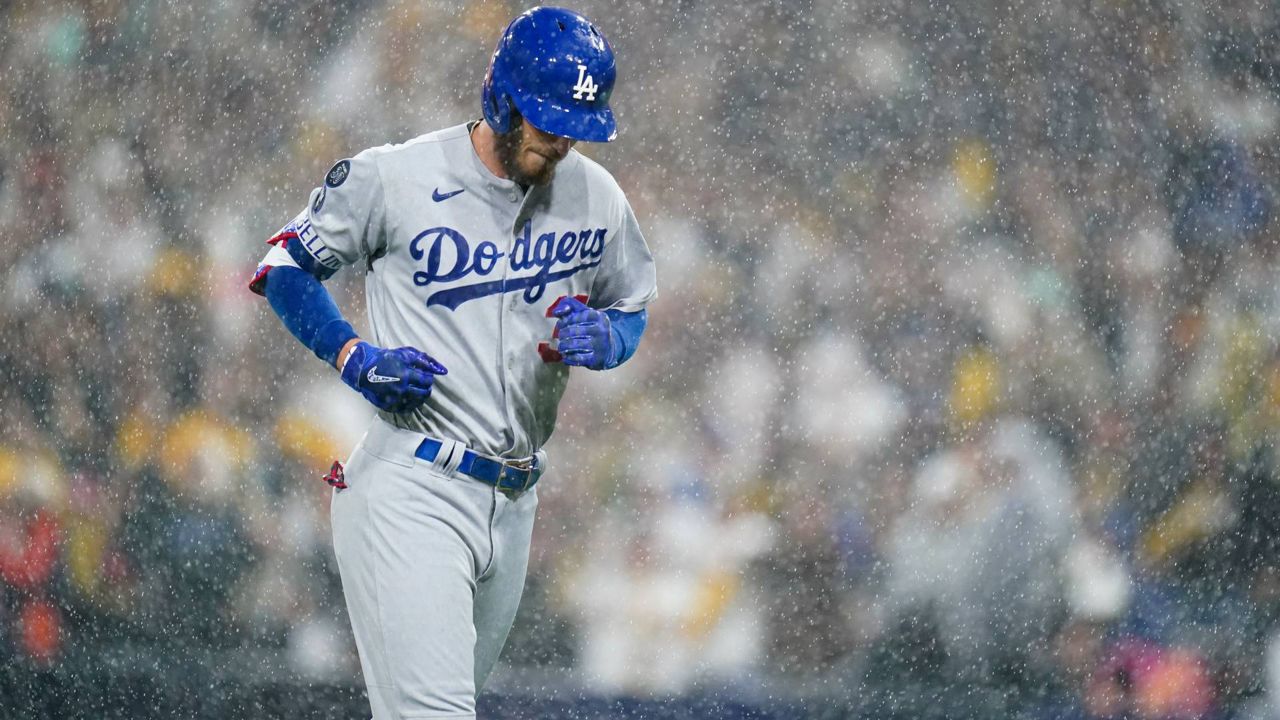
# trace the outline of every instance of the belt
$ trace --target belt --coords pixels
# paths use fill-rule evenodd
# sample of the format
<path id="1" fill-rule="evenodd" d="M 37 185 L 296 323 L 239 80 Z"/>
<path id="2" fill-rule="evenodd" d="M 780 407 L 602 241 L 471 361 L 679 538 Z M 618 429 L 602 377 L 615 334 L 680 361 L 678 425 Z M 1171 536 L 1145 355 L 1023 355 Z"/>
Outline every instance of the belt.
<path id="1" fill-rule="evenodd" d="M 455 471 L 495 487 L 510 497 L 518 496 L 534 486 L 542 474 L 535 455 L 527 460 L 511 461 L 504 461 L 487 457 L 466 449 Z M 428 437 L 421 442 L 415 452 L 415 456 L 427 462 L 435 461 L 443 445 L 441 441 Z"/>

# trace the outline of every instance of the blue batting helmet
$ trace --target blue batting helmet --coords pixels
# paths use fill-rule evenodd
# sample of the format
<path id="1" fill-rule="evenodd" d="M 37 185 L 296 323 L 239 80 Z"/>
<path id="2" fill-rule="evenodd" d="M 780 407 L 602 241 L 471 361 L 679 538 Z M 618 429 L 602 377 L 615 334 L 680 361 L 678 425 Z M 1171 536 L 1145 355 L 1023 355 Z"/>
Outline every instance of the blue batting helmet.
<path id="1" fill-rule="evenodd" d="M 616 138 L 616 122 L 608 103 L 616 76 L 614 54 L 603 34 L 586 18 L 569 10 L 551 7 L 536 7 L 517 16 L 504 31 L 492 56 L 482 89 L 482 104 L 485 119 L 495 132 L 502 134 L 514 129 L 513 107 L 537 129 L 558 136 L 582 141 L 607 142 Z"/>

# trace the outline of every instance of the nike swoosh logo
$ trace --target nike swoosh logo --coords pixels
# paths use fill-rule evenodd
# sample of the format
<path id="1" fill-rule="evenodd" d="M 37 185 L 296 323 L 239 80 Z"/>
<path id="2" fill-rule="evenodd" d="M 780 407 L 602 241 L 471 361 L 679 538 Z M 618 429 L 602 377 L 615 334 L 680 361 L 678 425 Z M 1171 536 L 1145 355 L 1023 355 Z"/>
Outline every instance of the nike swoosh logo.
<path id="1" fill-rule="evenodd" d="M 370 383 L 376 383 L 397 382 L 402 378 L 378 375 L 376 371 L 376 367 L 369 369 L 367 374 L 367 378 Z"/>
<path id="2" fill-rule="evenodd" d="M 465 191 L 465 188 L 445 193 L 441 193 L 438 188 L 434 188 L 432 195 L 432 199 L 436 202 L 441 202 L 461 193 Z"/>

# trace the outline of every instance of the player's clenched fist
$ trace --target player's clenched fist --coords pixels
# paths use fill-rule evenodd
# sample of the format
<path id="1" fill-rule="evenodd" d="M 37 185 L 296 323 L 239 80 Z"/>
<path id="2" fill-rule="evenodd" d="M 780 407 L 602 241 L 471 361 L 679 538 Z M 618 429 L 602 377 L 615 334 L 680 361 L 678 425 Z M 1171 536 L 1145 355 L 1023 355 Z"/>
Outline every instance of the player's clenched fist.
<path id="1" fill-rule="evenodd" d="M 610 319 L 604 312 L 592 309 L 573 297 L 566 297 L 557 305 L 552 314 L 557 317 L 556 334 L 558 338 L 558 349 L 562 356 L 564 364 L 596 370 L 603 370 L 610 366 L 614 351 Z"/>
<path id="2" fill-rule="evenodd" d="M 408 413 L 424 403 L 430 394 L 436 376 L 447 374 L 447 369 L 437 361 L 419 350 L 409 347 L 386 350 L 361 341 L 351 350 L 341 370 L 341 379 L 379 409 L 394 413 Z"/>

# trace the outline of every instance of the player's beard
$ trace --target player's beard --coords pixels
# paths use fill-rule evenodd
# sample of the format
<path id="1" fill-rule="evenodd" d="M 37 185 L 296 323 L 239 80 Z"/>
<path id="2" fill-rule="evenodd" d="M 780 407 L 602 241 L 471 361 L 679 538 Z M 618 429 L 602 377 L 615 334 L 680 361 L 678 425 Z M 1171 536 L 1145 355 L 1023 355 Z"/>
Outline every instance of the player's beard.
<path id="1" fill-rule="evenodd" d="M 552 181 L 558 161 L 535 153 L 526 142 L 523 123 L 517 123 L 516 127 L 507 133 L 496 136 L 496 152 L 501 165 L 509 178 L 524 186 L 539 185 L 547 185 Z M 544 161 L 536 169 L 526 166 L 531 163 L 536 164 L 539 157 Z"/>

